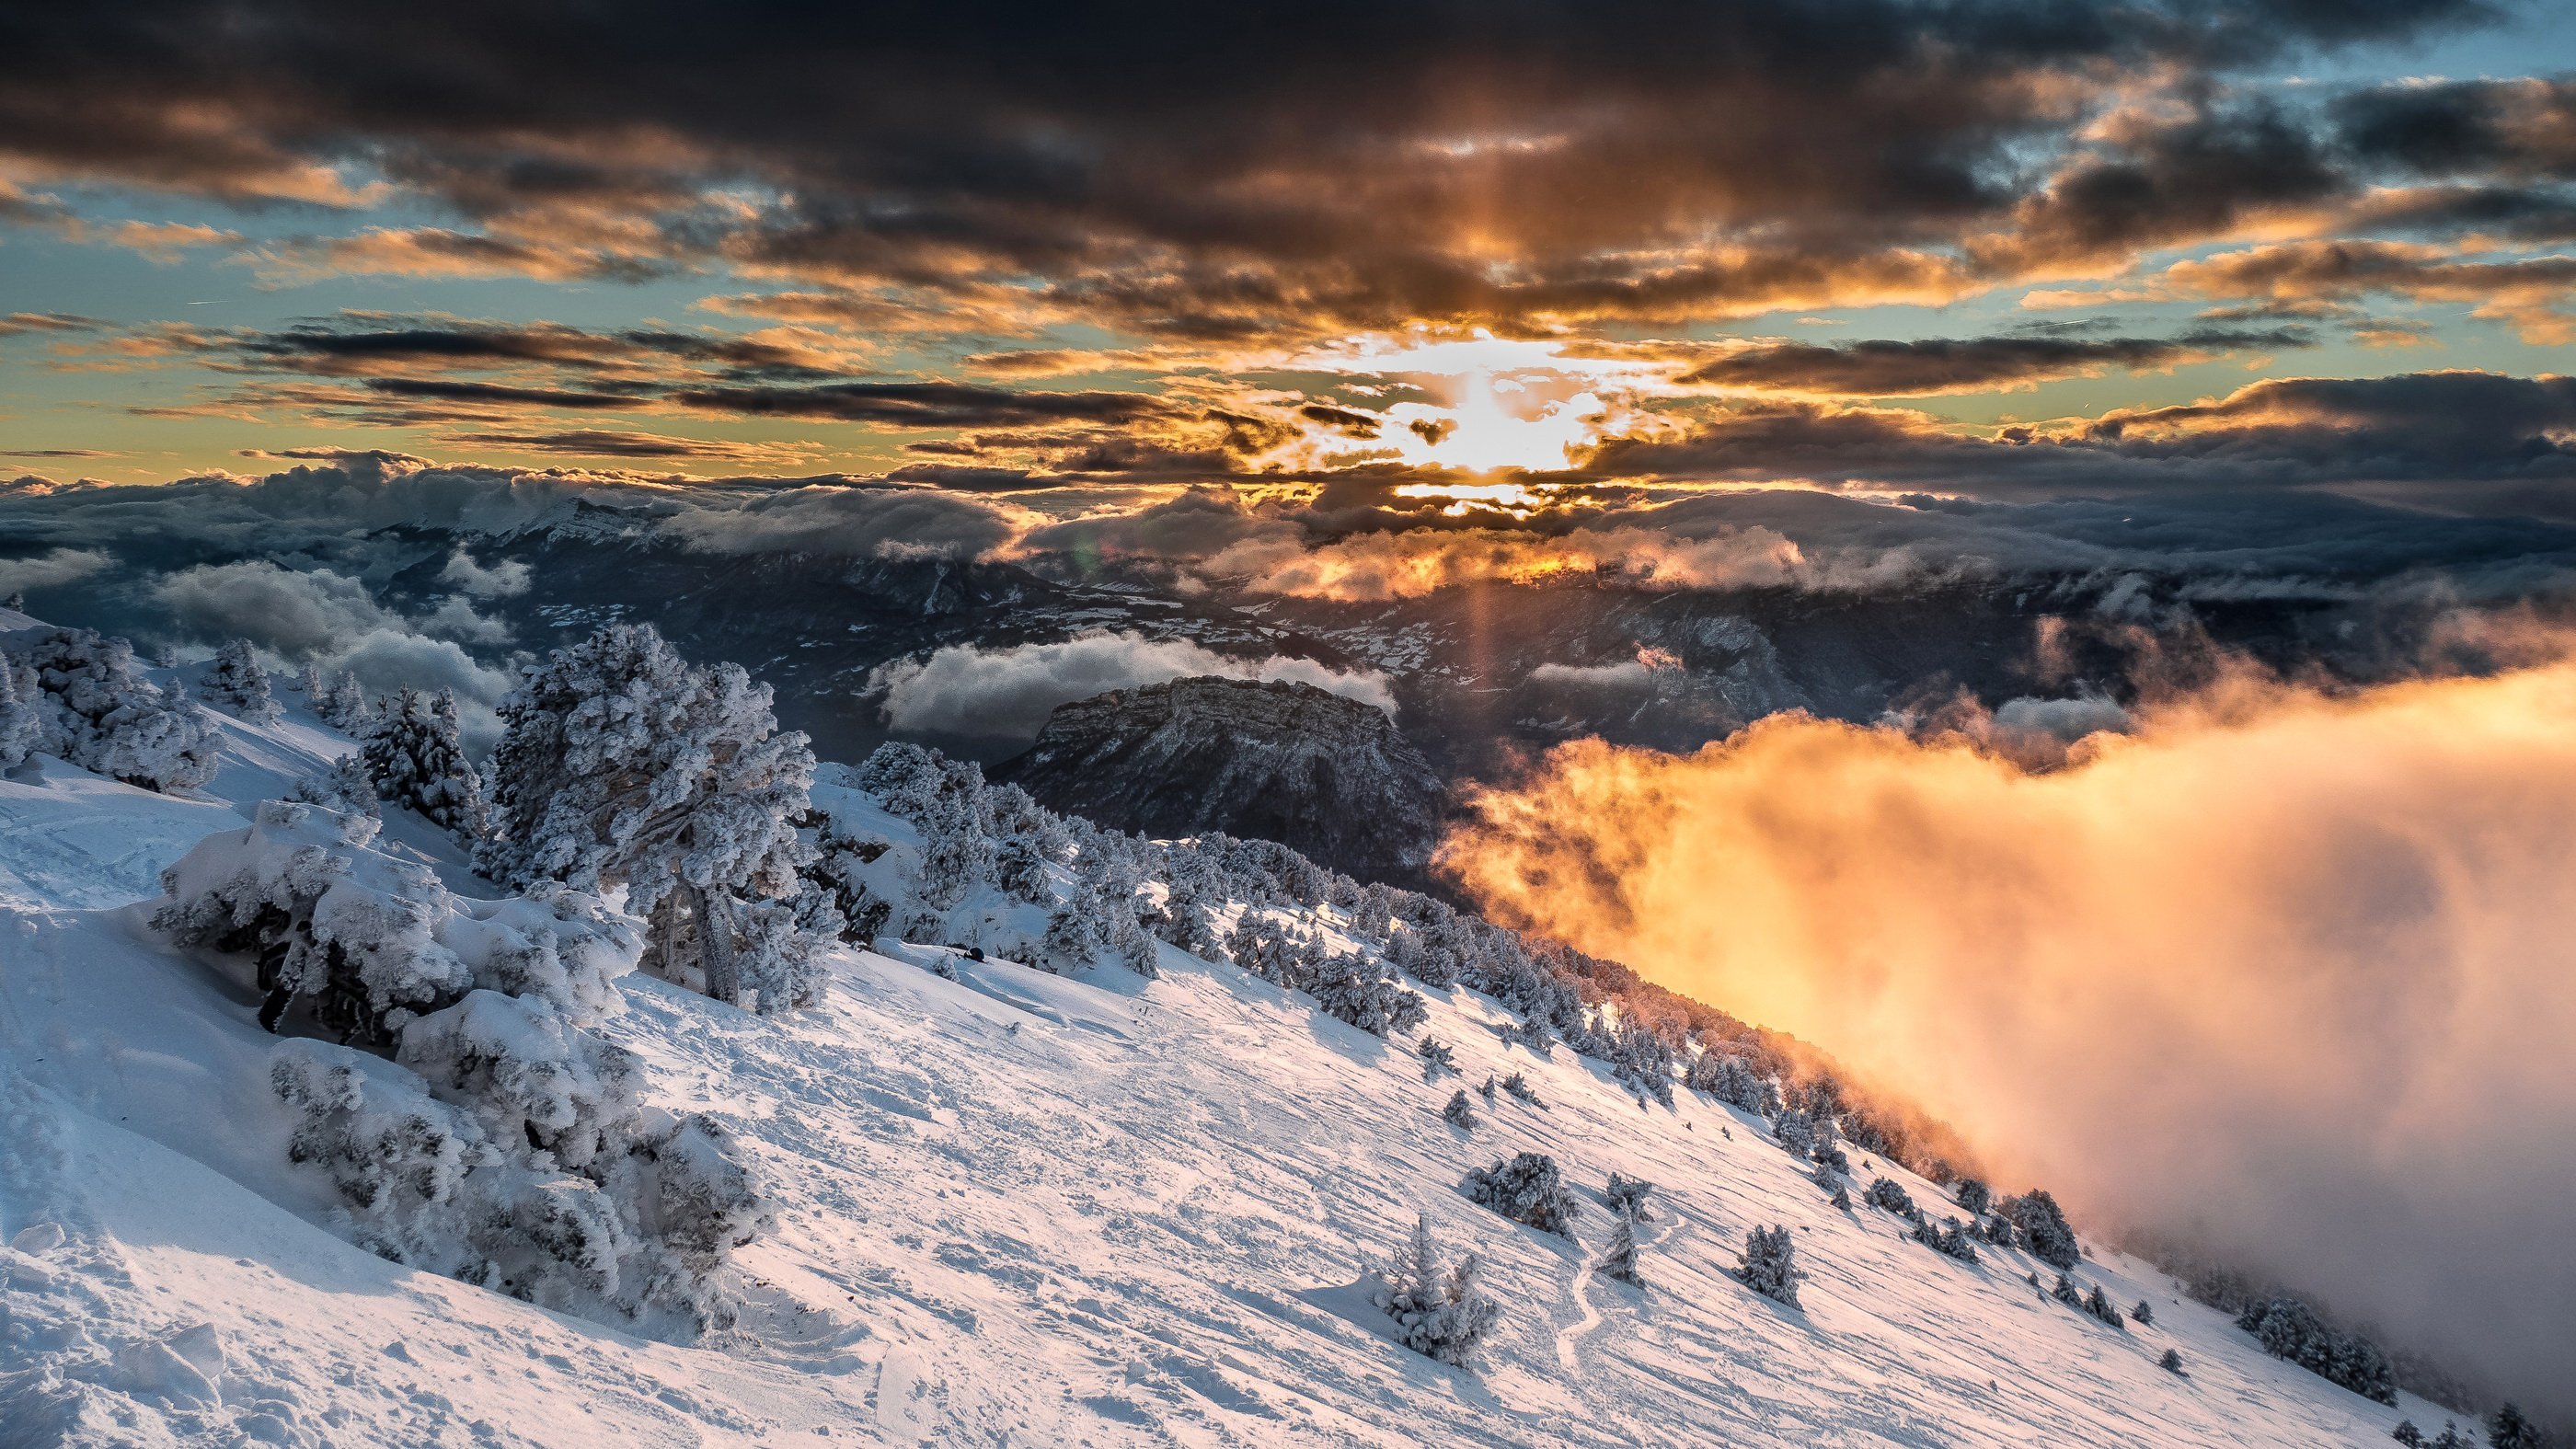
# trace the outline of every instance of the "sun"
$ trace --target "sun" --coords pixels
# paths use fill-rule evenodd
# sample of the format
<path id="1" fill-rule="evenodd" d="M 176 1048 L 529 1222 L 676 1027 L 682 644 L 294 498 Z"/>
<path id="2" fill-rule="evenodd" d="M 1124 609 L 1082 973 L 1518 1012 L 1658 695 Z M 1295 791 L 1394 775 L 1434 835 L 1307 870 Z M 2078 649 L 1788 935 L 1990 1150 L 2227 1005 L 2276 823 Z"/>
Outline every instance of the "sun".
<path id="1" fill-rule="evenodd" d="M 1481 331 L 1471 336 L 1446 340 L 1354 338 L 1300 359 L 1300 365 L 1403 385 L 1427 397 L 1388 406 L 1381 445 L 1406 463 L 1478 473 L 1563 470 L 1578 451 L 1601 441 L 1623 410 L 1614 400 L 1648 381 L 1653 371 L 1632 363 L 1566 356 L 1554 342 L 1497 338 Z M 1496 501 L 1528 501 L 1517 485 L 1495 484 Z M 1429 491 L 1461 496 L 1453 486 Z M 1502 489 L 1521 496 L 1501 499 Z"/>

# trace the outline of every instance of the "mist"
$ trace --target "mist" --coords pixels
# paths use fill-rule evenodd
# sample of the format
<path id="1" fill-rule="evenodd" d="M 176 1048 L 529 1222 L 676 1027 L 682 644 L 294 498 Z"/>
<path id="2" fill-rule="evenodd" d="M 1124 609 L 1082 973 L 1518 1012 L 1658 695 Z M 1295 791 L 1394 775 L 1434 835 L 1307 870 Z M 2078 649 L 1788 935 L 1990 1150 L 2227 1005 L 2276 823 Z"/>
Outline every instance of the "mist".
<path id="1" fill-rule="evenodd" d="M 2465 1364 L 2523 1402 L 2576 1413 L 2576 1185 L 2576 1086 L 2565 1070 L 2576 1010 L 2576 664 L 2560 661 L 2485 678 L 2428 679 L 2342 694 L 2237 677 L 2086 738 L 2045 770 L 1956 730 L 1936 738 L 1779 715 L 1684 758 L 1581 741 L 1558 748 L 1520 785 L 1483 792 L 1440 858 L 1491 912 L 1632 964 L 1655 981 L 1808 1040 L 1952 1122 L 2011 1188 L 2051 1187 L 2092 1231 L 2157 1235 L 2286 1284 L 2404 1344 Z"/>

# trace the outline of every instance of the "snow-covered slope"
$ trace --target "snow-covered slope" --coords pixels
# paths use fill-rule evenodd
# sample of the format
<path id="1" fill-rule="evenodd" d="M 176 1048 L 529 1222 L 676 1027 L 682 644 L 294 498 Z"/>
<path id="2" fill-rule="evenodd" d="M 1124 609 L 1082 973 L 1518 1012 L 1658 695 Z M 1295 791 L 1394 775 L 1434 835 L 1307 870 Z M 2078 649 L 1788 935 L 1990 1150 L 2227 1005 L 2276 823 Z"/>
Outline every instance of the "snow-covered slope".
<path id="1" fill-rule="evenodd" d="M 741 1325 L 691 1348 L 655 1342 L 378 1260 L 333 1234 L 327 1190 L 284 1156 L 290 1117 L 267 1086 L 273 1039 L 230 979 L 165 946 L 125 902 L 149 894 L 158 868 L 348 744 L 297 713 L 275 727 L 225 722 L 225 766 L 200 800 L 158 796 L 40 759 L 0 791 L 0 1444 L 679 1444 L 837 1440 L 987 1444 L 2284 1444 L 2382 1442 L 2399 1415 L 2280 1362 L 2139 1263 L 2089 1256 L 2073 1276 L 2156 1315 L 2119 1332 L 2032 1288 L 2054 1274 L 2008 1249 L 1964 1265 L 1904 1239 L 1902 1219 L 1868 1206 L 1838 1211 L 1755 1119 L 1686 1091 L 1653 1108 L 1561 1046 L 1543 1058 L 1502 1035 L 1510 1014 L 1468 991 L 1432 992 L 1426 1034 L 1454 1044 L 1461 1075 L 1430 1081 L 1410 1039 L 1374 1038 L 1237 969 L 1161 948 L 1161 975 L 1057 975 L 923 946 L 836 952 L 820 1009 L 760 1018 L 637 974 L 602 1032 L 644 1057 L 655 1102 L 720 1117 L 748 1144 L 778 1209 L 776 1230 L 739 1253 Z M 1399 1246 L 1421 1212 L 1445 1248 L 1480 1252 L 1504 1319 L 1468 1370 L 1397 1347 L 1358 1279 Z M 1553 1154 L 1587 1203 L 1572 1243 L 1502 1220 L 1460 1192 L 1465 1173 L 1525 1149 Z M 1611 1225 L 1597 1195 L 1612 1171 L 1653 1180 L 1638 1289 L 1587 1272 Z M 1788 1224 L 1809 1277 L 1796 1311 L 1752 1295 L 1728 1275 L 1749 1227 Z M 1544 1106 L 1477 1097 L 1472 1131 L 1440 1115 L 1453 1090 L 1521 1071 Z M 387 834 L 463 881 L 453 849 L 416 821 L 391 820 Z M 1939 1214 L 1940 1188 L 1854 1153 L 1856 1189 L 1884 1173 Z M 2436 1426 L 2443 1413 L 2409 1398 L 2401 1410 Z M 2156 1366 L 2174 1348 L 2188 1377 Z"/>

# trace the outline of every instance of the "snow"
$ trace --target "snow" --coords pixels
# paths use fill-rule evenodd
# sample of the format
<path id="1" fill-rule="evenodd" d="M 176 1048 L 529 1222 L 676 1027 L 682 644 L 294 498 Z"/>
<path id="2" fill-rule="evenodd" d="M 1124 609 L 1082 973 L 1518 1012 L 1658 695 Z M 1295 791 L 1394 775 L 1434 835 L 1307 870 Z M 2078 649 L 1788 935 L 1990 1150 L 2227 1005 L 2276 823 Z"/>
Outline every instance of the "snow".
<path id="1" fill-rule="evenodd" d="M 758 1017 L 637 973 L 615 981 L 625 1010 L 592 1029 L 638 1056 L 650 1104 L 731 1127 L 765 1179 L 777 1225 L 737 1255 L 740 1325 L 685 1346 L 380 1261 L 342 1238 L 326 1180 L 285 1161 L 294 1115 L 267 1085 L 277 1041 L 257 1028 L 253 994 L 145 926 L 158 871 L 348 747 L 287 691 L 278 725 L 223 719 L 223 766 L 204 791 L 158 796 L 39 758 L 0 782 L 0 1244 L 0 1444 L 664 1445 L 713 1443 L 1822 1445 L 2378 1443 L 2402 1415 L 2437 1425 L 2447 1413 L 2414 1397 L 2384 1409 L 2280 1362 L 2141 1263 L 2088 1256 L 2071 1275 L 2123 1304 L 2152 1298 L 2156 1322 L 2117 1332 L 2027 1284 L 2028 1255 L 1983 1244 L 1973 1266 L 1907 1241 L 1908 1221 L 1868 1206 L 1840 1212 L 1754 1117 L 1686 1091 L 1646 1109 L 1600 1065 L 1504 1040 L 1511 1014 L 1467 991 L 1429 989 L 1429 1034 L 1454 1045 L 1461 1078 L 1429 1083 L 1410 1041 L 1374 1038 L 1239 970 L 1162 948 L 1157 980 L 1113 966 L 1069 977 L 925 944 L 833 952 L 819 1008 Z M 1403 1251 L 1420 1214 L 1445 1256 L 1474 1251 L 1501 1318 L 1465 1369 L 1402 1349 L 1362 1278 Z M 1466 1174 L 1527 1150 L 1555 1158 L 1579 1204 L 1571 1241 L 1508 1222 L 1467 1198 Z M 1643 1289 L 1590 1273 L 1613 1228 L 1599 1196 L 1613 1172 L 1656 1184 L 1637 1233 Z M 1754 1296 L 1731 1276 L 1751 1227 L 1785 1224 L 1804 1273 L 1797 1310 Z M 1440 1115 L 1457 1085 L 1524 1072 L 1545 1108 L 1498 1094 L 1465 1132 Z M 391 808 L 386 835 L 477 896 L 452 840 Z M 816 801 L 910 850 L 919 837 L 825 769 Z M 1888 1177 L 1938 1218 L 1952 1203 L 1938 1186 L 1854 1152 L 1857 1178 Z M 992 920 L 1031 933 L 1044 911 L 995 902 Z M 2170 1346 L 2190 1376 L 2156 1367 Z"/>

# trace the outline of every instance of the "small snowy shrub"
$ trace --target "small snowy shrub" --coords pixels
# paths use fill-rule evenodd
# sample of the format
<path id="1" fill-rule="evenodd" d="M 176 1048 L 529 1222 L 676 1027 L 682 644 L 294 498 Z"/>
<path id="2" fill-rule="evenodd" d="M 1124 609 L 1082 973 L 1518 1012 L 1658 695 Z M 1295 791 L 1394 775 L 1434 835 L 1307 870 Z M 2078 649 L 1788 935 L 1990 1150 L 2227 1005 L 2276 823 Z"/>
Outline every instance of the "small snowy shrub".
<path id="1" fill-rule="evenodd" d="M 1417 1042 L 1416 1050 L 1424 1065 L 1425 1081 L 1435 1080 L 1442 1075 L 1457 1075 L 1457 1069 L 1453 1047 L 1449 1043 L 1426 1035 Z"/>
<path id="2" fill-rule="evenodd" d="M 342 755 L 326 770 L 305 777 L 292 785 L 288 798 L 294 802 L 313 805 L 335 813 L 354 813 L 380 818 L 377 793 L 361 757 L 356 755 Z"/>
<path id="3" fill-rule="evenodd" d="M 1652 1221 L 1652 1215 L 1646 1207 L 1646 1200 L 1653 1190 L 1653 1183 L 1641 1179 L 1628 1177 L 1614 1171 L 1609 1176 L 1603 1195 L 1604 1204 L 1614 1213 L 1627 1213 L 1639 1221 Z"/>
<path id="4" fill-rule="evenodd" d="M 2237 1327 L 2253 1334 L 2266 1353 L 2296 1364 L 2366 1397 L 2385 1404 L 2396 1403 L 2393 1369 L 2383 1352 L 2366 1338 L 2341 1332 L 2324 1322 L 2308 1305 L 2294 1298 L 2278 1297 L 2250 1303 L 2237 1317 Z"/>
<path id="5" fill-rule="evenodd" d="M 2130 1319 L 2142 1325 L 2153 1326 L 2154 1316 L 2151 1304 L 2143 1298 L 2129 1310 Z"/>
<path id="6" fill-rule="evenodd" d="M 38 636 L 28 647 L 24 662 L 48 705 L 43 749 L 91 772 L 162 793 L 204 785 L 216 770 L 219 732 L 216 723 L 174 686 L 164 691 L 145 678 L 127 640 L 104 638 L 90 630 L 56 629 Z"/>
<path id="7" fill-rule="evenodd" d="M 1550 1156 L 1524 1151 L 1508 1161 L 1489 1168 L 1471 1170 L 1466 1181 L 1467 1192 L 1474 1201 L 1506 1217 L 1545 1232 L 1572 1238 L 1571 1222 L 1577 1211 L 1577 1202 L 1563 1184 L 1559 1168 Z"/>
<path id="8" fill-rule="evenodd" d="M 2410 1449 L 2419 1449 L 2426 1442 L 2419 1428 L 2412 1423 L 2411 1419 L 2401 1419 L 2390 1436 Z"/>
<path id="9" fill-rule="evenodd" d="M 1814 1138 L 1814 1128 L 1812 1120 L 1804 1110 L 1793 1108 L 1784 1108 L 1773 1122 L 1773 1135 L 1778 1144 L 1793 1156 L 1804 1159 L 1810 1156 Z"/>
<path id="10" fill-rule="evenodd" d="M 1874 1180 L 1864 1196 L 1871 1205 L 1910 1219 L 1916 1215 L 1916 1207 L 1910 1196 L 1901 1186 L 1886 1178 Z"/>
<path id="11" fill-rule="evenodd" d="M 548 885 L 520 898 L 486 902 L 454 896 L 426 868 L 368 848 L 376 822 L 357 814 L 335 814 L 292 802 L 269 801 L 242 830 L 212 834 L 162 873 L 165 898 L 152 923 L 179 944 L 254 957 L 263 1025 L 277 1031 L 298 1007 L 339 1040 L 387 1047 L 414 1018 L 453 1004 L 477 986 L 539 996 L 568 1011 L 591 1015 L 616 1008 L 614 979 L 633 967 L 639 942 L 633 923 L 590 896 Z"/>
<path id="12" fill-rule="evenodd" d="M 2169 1347 L 2163 1353 L 2159 1360 L 2159 1367 L 2170 1373 L 2180 1376 L 2185 1376 L 2181 1358 L 2177 1350 Z"/>
<path id="13" fill-rule="evenodd" d="M 2092 1285 L 2083 1305 L 2085 1311 L 2098 1320 L 2115 1329 L 2126 1332 L 2125 1316 L 2100 1285 Z"/>
<path id="14" fill-rule="evenodd" d="M 1798 1281 L 1806 1275 L 1796 1267 L 1794 1243 L 1788 1229 L 1780 1224 L 1769 1228 L 1755 1228 L 1750 1231 L 1735 1276 L 1754 1292 L 1793 1308 L 1798 1306 Z"/>
<path id="15" fill-rule="evenodd" d="M 2037 1259 L 2063 1271 L 2075 1267 L 2081 1253 L 2073 1231 L 2051 1195 L 2036 1188 L 2022 1196 L 2007 1199 L 1996 1208 L 1999 1215 L 2011 1221 L 2023 1246 Z"/>
<path id="16" fill-rule="evenodd" d="M 1482 1340 L 1493 1330 L 1499 1318 L 1499 1306 L 1476 1286 L 1478 1260 L 1473 1253 L 1463 1255 L 1453 1267 L 1443 1265 L 1429 1234 L 1427 1215 L 1420 1215 L 1404 1255 L 1377 1271 L 1373 1302 L 1396 1323 L 1398 1341 L 1411 1350 L 1453 1366 L 1465 1366 Z"/>
<path id="17" fill-rule="evenodd" d="M 247 722 L 258 724 L 275 723 L 283 714 L 273 697 L 267 671 L 258 663 L 254 649 L 247 640 L 236 638 L 220 648 L 200 684 L 209 700 Z"/>
<path id="18" fill-rule="evenodd" d="M 356 1241 L 380 1256 L 568 1313 L 619 1318 L 694 1332 L 732 1322 L 717 1275 L 733 1249 L 750 1241 L 768 1221 L 765 1207 L 719 1126 L 634 1102 L 632 1057 L 569 1026 L 548 1001 L 480 992 L 409 1027 L 402 1056 L 426 1076 L 370 1068 L 356 1053 L 314 1042 L 288 1042 L 272 1062 L 272 1087 L 301 1117 L 289 1147 L 290 1160 L 329 1175 Z"/>
<path id="19" fill-rule="evenodd" d="M 1444 1107 L 1442 1116 L 1452 1125 L 1462 1130 L 1472 1130 L 1480 1123 L 1466 1092 L 1462 1089 L 1455 1092 Z"/>
<path id="20" fill-rule="evenodd" d="M 1945 1219 L 1937 1226 L 1927 1217 L 1918 1217 L 1909 1235 L 1912 1239 L 1943 1254 L 1968 1263 L 1979 1262 L 1979 1257 L 1972 1238 L 1955 1219 Z"/>
<path id="21" fill-rule="evenodd" d="M 1514 1071 L 1502 1081 L 1501 1087 L 1504 1092 L 1524 1104 L 1535 1107 L 1543 1107 L 1543 1103 L 1522 1072 Z"/>

